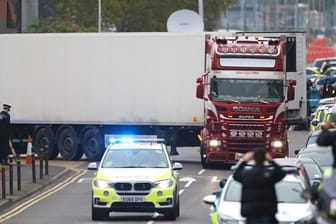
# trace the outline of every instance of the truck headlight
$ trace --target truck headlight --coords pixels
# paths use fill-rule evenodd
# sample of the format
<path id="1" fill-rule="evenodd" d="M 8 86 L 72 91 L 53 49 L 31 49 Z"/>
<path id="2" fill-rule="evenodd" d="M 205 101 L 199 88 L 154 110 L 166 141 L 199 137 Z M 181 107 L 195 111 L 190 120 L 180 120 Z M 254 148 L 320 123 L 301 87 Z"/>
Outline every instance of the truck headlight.
<path id="1" fill-rule="evenodd" d="M 283 147 L 283 142 L 278 140 L 274 141 L 271 143 L 271 146 L 275 148 L 279 148 Z"/>
<path id="2" fill-rule="evenodd" d="M 113 187 L 113 184 L 111 182 L 104 180 L 102 180 L 98 179 L 94 181 L 93 184 L 95 187 L 100 188 L 106 188 Z"/>
<path id="3" fill-rule="evenodd" d="M 210 140 L 209 143 L 210 146 L 213 147 L 217 147 L 221 145 L 221 142 L 218 140 Z"/>
<path id="4" fill-rule="evenodd" d="M 167 180 L 162 180 L 155 182 L 152 184 L 153 188 L 164 188 L 162 189 L 172 188 L 174 184 L 175 183 L 171 180 L 165 179 Z"/>

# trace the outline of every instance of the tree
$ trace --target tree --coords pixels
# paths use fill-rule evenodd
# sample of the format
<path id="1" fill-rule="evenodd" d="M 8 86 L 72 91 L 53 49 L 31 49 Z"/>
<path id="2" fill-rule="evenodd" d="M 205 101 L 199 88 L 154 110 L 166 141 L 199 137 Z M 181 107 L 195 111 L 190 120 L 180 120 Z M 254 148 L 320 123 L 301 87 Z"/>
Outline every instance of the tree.
<path id="1" fill-rule="evenodd" d="M 102 31 L 135 32 L 165 32 L 167 19 L 175 11 L 181 9 L 188 9 L 198 12 L 198 1 L 196 0 L 105 0 L 101 0 L 101 4 Z M 40 0 L 40 12 L 43 16 L 36 19 L 36 22 L 28 27 L 27 32 L 98 32 L 98 0 L 74 0 L 70 1 L 66 0 Z M 234 1 L 232 0 L 206 0 L 204 3 L 204 23 L 206 31 L 212 31 L 218 29 L 218 22 L 225 11 L 226 7 Z"/>

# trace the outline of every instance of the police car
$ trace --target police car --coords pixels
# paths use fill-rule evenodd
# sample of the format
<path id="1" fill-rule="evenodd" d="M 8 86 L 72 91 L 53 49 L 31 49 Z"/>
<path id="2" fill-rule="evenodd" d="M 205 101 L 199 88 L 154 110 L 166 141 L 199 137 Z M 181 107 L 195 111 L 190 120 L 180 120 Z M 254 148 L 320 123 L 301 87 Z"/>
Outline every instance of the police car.
<path id="1" fill-rule="evenodd" d="M 315 219 L 317 212 L 315 205 L 309 200 L 302 196 L 309 191 L 307 191 L 309 187 L 296 172 L 296 168 L 289 167 L 286 176 L 279 182 L 275 186 L 278 202 L 278 211 L 276 215 L 277 220 L 281 223 L 309 224 L 316 223 Z M 242 186 L 240 183 L 233 179 L 233 175 L 230 175 L 228 179 L 221 180 L 219 184 L 221 190 L 203 198 L 203 202 L 210 205 L 210 223 L 213 224 L 236 224 L 245 223 L 245 218 L 241 216 L 241 196 Z"/>
<path id="2" fill-rule="evenodd" d="M 111 212 L 157 212 L 163 214 L 167 220 L 175 220 L 180 214 L 179 187 L 179 172 L 183 167 L 181 163 L 171 161 L 169 155 L 167 148 L 162 139 L 136 139 L 128 138 L 115 140 L 108 146 L 99 164 L 95 162 L 88 164 L 88 170 L 97 170 L 92 181 L 92 220 L 102 220 L 108 217 Z"/>

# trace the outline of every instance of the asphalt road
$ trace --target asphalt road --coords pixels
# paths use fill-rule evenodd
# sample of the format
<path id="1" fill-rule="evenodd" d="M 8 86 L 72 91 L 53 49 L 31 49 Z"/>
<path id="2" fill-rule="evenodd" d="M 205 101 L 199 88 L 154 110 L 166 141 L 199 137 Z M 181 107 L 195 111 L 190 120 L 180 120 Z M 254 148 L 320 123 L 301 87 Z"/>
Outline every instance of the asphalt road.
<path id="1" fill-rule="evenodd" d="M 145 224 L 162 223 L 168 224 L 173 223 L 194 224 L 209 223 L 209 206 L 202 202 L 203 197 L 217 190 L 218 186 L 219 180 L 228 176 L 230 171 L 218 166 L 218 169 L 211 169 L 203 170 L 199 160 L 199 153 L 194 149 L 178 149 L 180 156 L 174 156 L 174 160 L 181 161 L 184 167 L 180 172 L 181 180 L 181 216 L 175 221 L 165 221 L 162 216 L 152 213 L 112 213 L 111 218 L 105 221 L 95 222 L 96 223 L 114 223 L 118 224 L 133 223 L 141 223 Z M 1 223 L 10 224 L 27 224 L 46 223 L 51 224 L 68 223 L 77 224 L 94 223 L 91 219 L 91 198 L 90 181 L 93 175 L 93 171 L 87 171 L 87 161 L 79 161 L 76 165 L 76 169 L 82 169 L 86 171 L 85 174 L 75 179 L 65 180 L 65 184 L 57 186 L 57 188 L 50 187 L 50 193 L 41 199 L 37 200 L 31 199 L 31 203 L 25 208 L 18 211 L 11 217 Z M 294 155 L 293 151 L 303 146 L 308 135 L 308 131 L 289 131 L 290 149 L 290 155 Z"/>

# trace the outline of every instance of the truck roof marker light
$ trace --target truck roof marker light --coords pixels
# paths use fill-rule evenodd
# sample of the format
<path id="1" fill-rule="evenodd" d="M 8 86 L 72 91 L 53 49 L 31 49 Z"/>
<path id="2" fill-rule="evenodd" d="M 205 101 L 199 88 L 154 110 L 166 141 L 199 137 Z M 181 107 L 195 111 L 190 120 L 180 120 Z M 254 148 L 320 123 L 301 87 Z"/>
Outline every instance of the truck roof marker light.
<path id="1" fill-rule="evenodd" d="M 265 116 L 264 115 L 260 115 L 259 118 L 259 119 L 263 119 L 261 120 L 265 119 Z"/>
<path id="2" fill-rule="evenodd" d="M 223 46 L 222 49 L 223 53 L 228 53 L 229 49 L 229 47 L 227 46 Z"/>
<path id="3" fill-rule="evenodd" d="M 231 51 L 234 53 L 236 53 L 238 49 L 239 48 L 235 45 L 234 44 L 231 48 Z"/>
<path id="4" fill-rule="evenodd" d="M 259 52 L 262 54 L 266 51 L 265 46 L 263 46 L 263 45 L 259 47 Z"/>
<path id="5" fill-rule="evenodd" d="M 246 53 L 247 51 L 247 47 L 243 45 L 243 46 L 240 47 L 240 51 L 243 53 Z"/>
<path id="6" fill-rule="evenodd" d="M 231 119 L 233 118 L 233 115 L 232 114 L 228 114 L 228 118 Z"/>
<path id="7" fill-rule="evenodd" d="M 268 51 L 271 55 L 274 51 L 275 49 L 275 46 L 269 46 Z"/>
<path id="8" fill-rule="evenodd" d="M 251 53 L 254 53 L 252 54 L 256 53 L 256 46 L 250 46 L 250 48 L 249 48 Z"/>

